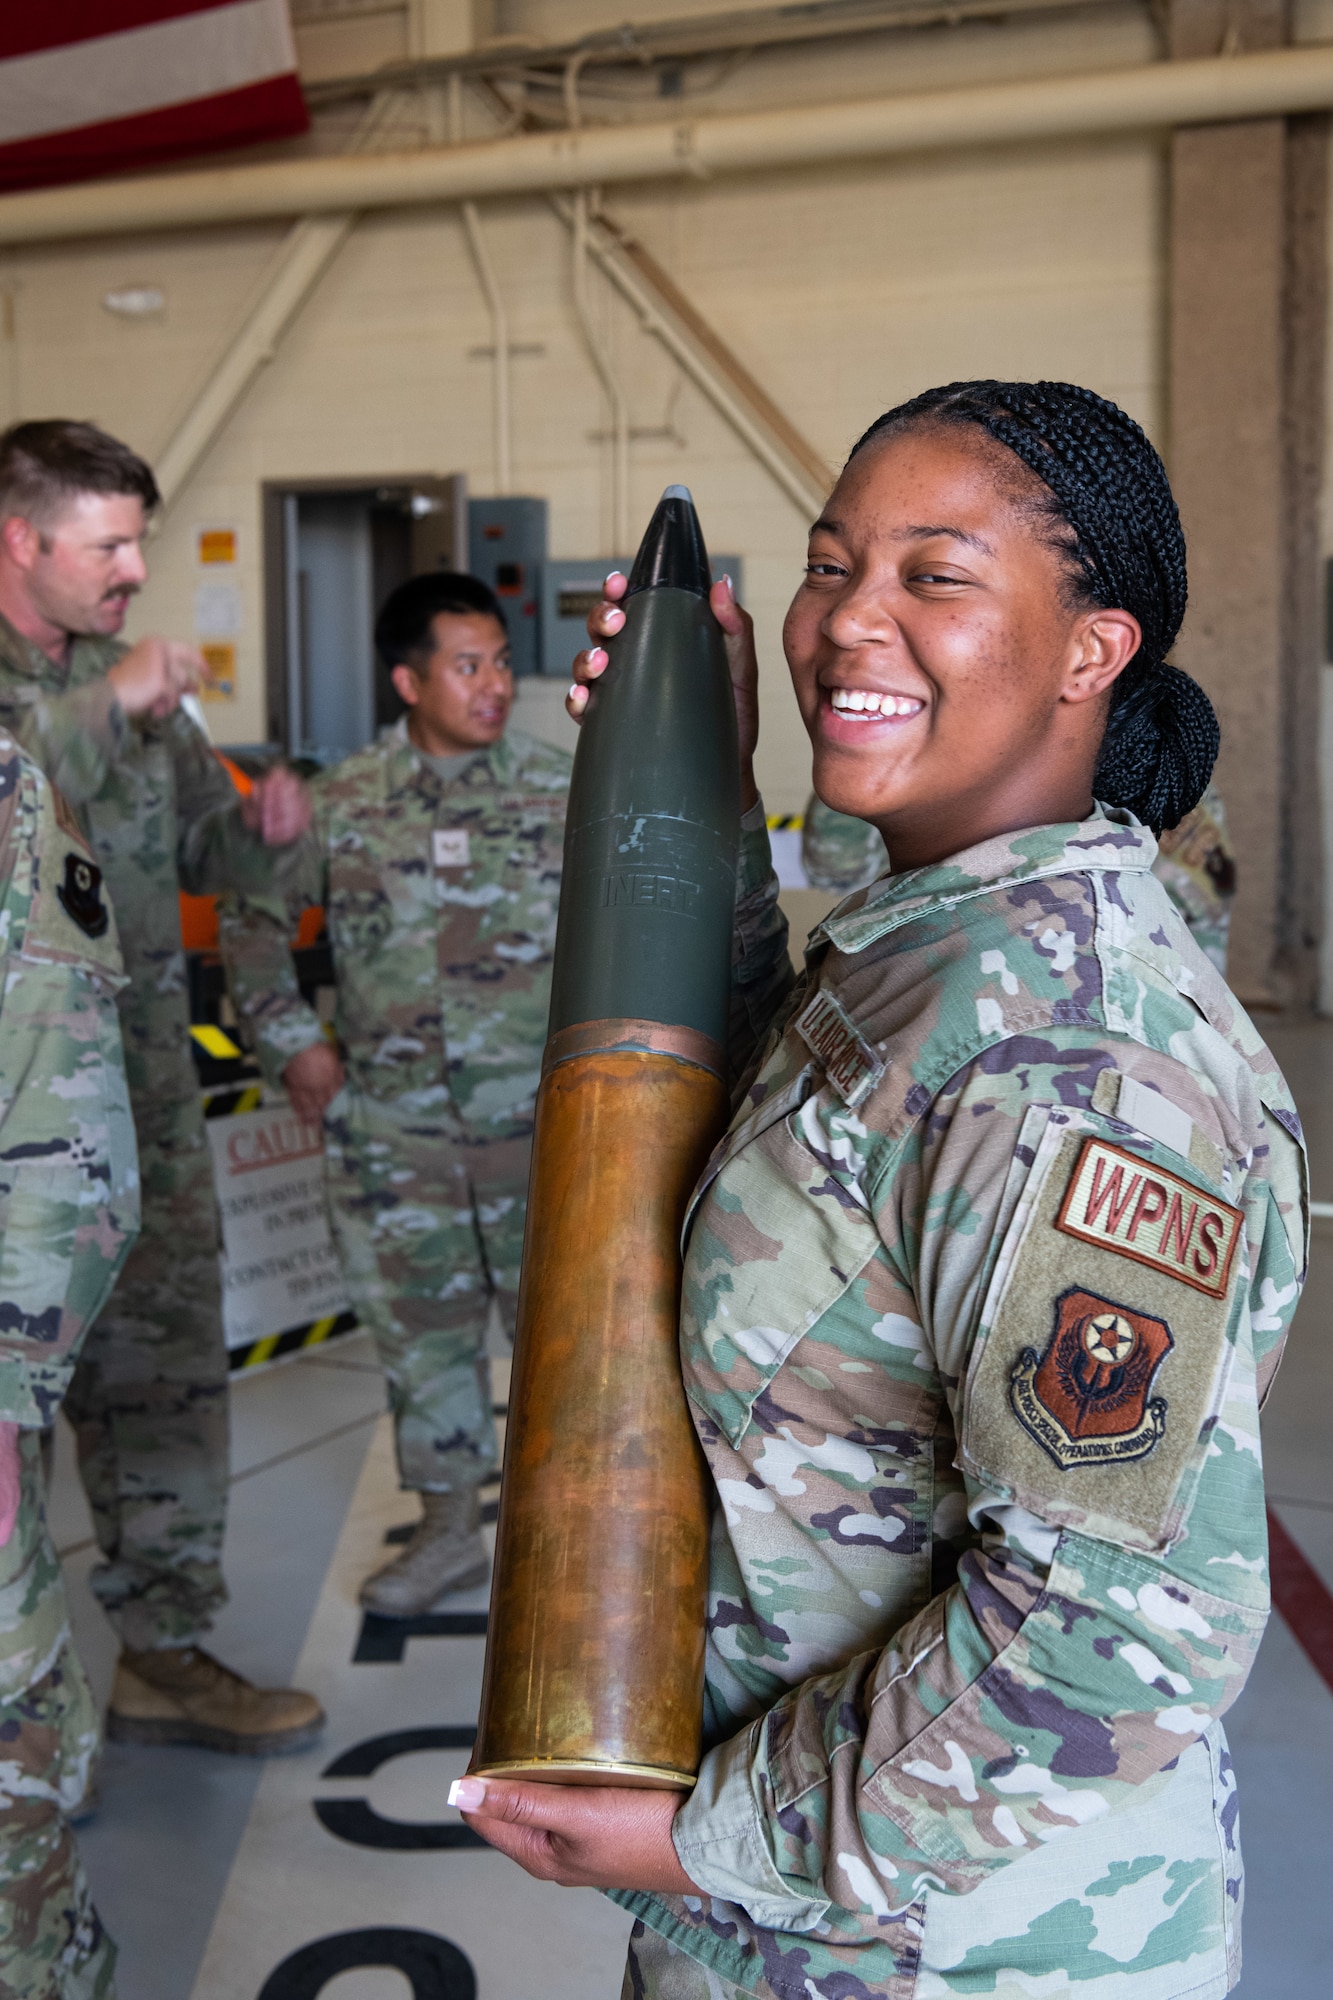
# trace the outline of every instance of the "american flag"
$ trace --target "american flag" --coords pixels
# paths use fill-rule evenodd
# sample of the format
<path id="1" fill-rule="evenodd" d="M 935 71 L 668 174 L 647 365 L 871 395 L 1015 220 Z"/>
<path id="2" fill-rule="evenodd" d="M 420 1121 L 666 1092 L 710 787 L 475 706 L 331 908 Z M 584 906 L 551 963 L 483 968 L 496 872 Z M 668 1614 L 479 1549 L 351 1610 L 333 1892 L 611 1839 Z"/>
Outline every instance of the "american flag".
<path id="1" fill-rule="evenodd" d="M 0 191 L 140 169 L 192 154 L 304 132 L 309 121 L 299 85 L 287 0 L 26 0 L 0 0 Z"/>

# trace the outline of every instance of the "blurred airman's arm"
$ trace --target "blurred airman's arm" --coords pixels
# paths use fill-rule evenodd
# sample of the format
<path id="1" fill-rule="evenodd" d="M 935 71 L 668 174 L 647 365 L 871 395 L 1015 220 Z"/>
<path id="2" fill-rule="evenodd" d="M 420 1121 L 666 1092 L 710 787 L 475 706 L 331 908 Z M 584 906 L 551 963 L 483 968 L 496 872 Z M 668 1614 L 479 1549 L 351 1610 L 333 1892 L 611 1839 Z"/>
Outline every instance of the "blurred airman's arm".
<path id="1" fill-rule="evenodd" d="M 289 896 L 230 895 L 219 905 L 219 943 L 236 1011 L 256 1052 L 266 1080 L 275 1088 L 283 1088 L 286 1067 L 308 1049 L 328 1046 L 318 1014 L 301 995 L 291 951 L 302 907 L 323 901 L 325 891 L 324 870 L 310 865 L 312 842 L 308 839 L 303 848 L 303 893 Z"/>
<path id="2" fill-rule="evenodd" d="M 788 925 L 778 901 L 779 883 L 773 864 L 762 797 L 742 816 L 733 947 L 728 1063 L 733 1085 L 744 1078 L 796 982 L 788 951 Z"/>
<path id="3" fill-rule="evenodd" d="M 256 780 L 249 796 L 242 797 L 202 731 L 179 709 L 166 722 L 175 772 L 178 874 L 186 893 L 208 895 L 236 891 L 262 895 L 298 893 L 317 865 L 317 857 L 304 844 L 311 817 L 307 789 L 292 771 L 279 767 Z"/>
<path id="4" fill-rule="evenodd" d="M 848 892 L 875 879 L 888 868 L 888 858 L 883 838 L 874 826 L 831 809 L 812 792 L 804 814 L 801 843 L 801 856 L 805 874 L 812 887 Z"/>
<path id="5" fill-rule="evenodd" d="M 5 940 L 0 990 L 0 1423 L 42 1428 L 52 1423 L 84 1335 L 100 1310 L 138 1228 L 139 1176 L 114 996 L 123 981 L 118 943 L 97 870 L 79 839 L 58 821 L 50 786 L 9 741 L 0 738 L 0 935 Z"/>
<path id="6" fill-rule="evenodd" d="M 0 686 L 0 726 L 21 743 L 67 799 L 81 805 L 99 794 L 111 768 L 123 758 L 134 739 L 134 718 L 163 718 L 175 709 L 182 694 L 196 687 L 207 670 L 195 647 L 151 636 L 137 642 L 100 677 L 58 693 L 34 681 L 13 679 Z"/>

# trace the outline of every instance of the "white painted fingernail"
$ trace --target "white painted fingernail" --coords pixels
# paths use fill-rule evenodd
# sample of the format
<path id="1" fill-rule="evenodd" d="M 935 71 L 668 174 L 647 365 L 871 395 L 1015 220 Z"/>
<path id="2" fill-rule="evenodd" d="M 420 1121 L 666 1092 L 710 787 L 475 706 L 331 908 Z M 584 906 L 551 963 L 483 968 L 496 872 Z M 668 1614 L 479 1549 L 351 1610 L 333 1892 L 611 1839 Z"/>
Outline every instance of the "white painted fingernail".
<path id="1" fill-rule="evenodd" d="M 447 1801 L 450 1806 L 466 1811 L 478 1809 L 484 1803 L 487 1787 L 483 1780 L 469 1775 L 456 1780 L 451 1784 Z"/>

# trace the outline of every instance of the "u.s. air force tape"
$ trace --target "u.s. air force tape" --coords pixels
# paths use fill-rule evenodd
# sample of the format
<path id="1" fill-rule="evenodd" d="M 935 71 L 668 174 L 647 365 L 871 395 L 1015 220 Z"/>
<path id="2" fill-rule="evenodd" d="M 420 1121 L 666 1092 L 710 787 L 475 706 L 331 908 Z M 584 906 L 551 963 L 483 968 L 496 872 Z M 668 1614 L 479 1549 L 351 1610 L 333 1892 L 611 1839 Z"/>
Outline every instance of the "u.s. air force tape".
<path id="1" fill-rule="evenodd" d="M 823 1067 L 829 1079 L 850 1109 L 857 1107 L 883 1077 L 887 1064 L 863 1037 L 837 1000 L 829 993 L 820 989 L 812 996 L 795 1022 L 796 1029 Z"/>

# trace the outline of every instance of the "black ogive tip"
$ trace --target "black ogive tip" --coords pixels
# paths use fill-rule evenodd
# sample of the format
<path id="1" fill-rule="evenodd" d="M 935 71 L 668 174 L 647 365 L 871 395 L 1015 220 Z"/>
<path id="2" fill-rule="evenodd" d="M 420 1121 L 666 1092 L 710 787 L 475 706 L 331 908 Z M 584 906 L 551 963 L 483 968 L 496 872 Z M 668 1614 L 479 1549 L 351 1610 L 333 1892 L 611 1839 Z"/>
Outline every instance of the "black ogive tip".
<path id="1" fill-rule="evenodd" d="M 707 600 L 712 578 L 706 548 L 690 490 L 681 484 L 666 487 L 640 545 L 629 579 L 627 596 L 650 589 L 665 587 L 692 592 Z"/>

